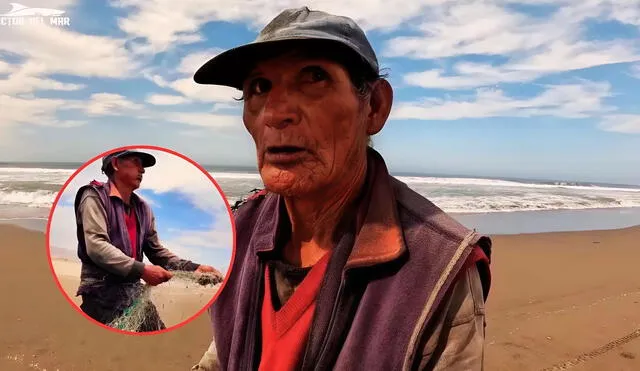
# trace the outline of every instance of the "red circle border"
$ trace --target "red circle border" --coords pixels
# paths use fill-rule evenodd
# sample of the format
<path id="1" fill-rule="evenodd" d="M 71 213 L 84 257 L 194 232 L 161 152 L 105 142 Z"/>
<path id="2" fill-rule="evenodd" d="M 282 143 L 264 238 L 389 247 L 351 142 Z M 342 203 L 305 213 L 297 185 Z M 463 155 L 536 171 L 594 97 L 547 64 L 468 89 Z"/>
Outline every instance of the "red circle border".
<path id="1" fill-rule="evenodd" d="M 148 145 L 129 145 L 116 148 L 102 153 L 88 160 L 69 177 L 57 194 L 50 210 L 45 234 L 48 263 L 56 284 L 67 300 L 80 314 L 90 321 L 113 332 L 135 336 L 148 336 L 170 332 L 183 326 L 191 322 L 210 308 L 225 287 L 232 270 L 235 259 L 236 249 L 236 227 L 234 218 L 227 198 L 220 186 L 207 170 L 195 161 L 180 153 L 170 149 L 158 146 Z M 225 201 L 228 215 L 231 223 L 233 243 L 231 260 L 230 260 L 227 272 L 221 285 L 213 297 L 203 308 L 187 319 L 175 325 L 162 330 L 147 332 L 131 332 L 113 328 L 99 322 L 83 312 L 64 289 L 61 284 L 54 269 L 51 255 L 50 236 L 51 221 L 53 216 L 54 211 L 63 193 L 71 181 L 83 170 L 94 162 L 111 153 L 123 150 L 129 150 L 131 149 L 143 149 L 160 151 L 174 155 L 188 162 L 200 170 L 214 185 Z"/>

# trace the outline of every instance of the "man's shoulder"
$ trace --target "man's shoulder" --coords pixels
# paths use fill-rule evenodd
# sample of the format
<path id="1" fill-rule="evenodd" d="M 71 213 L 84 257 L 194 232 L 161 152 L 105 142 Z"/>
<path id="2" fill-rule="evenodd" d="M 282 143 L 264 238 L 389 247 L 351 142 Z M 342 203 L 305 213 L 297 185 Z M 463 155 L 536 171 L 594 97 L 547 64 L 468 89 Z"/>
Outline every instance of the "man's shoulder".
<path id="1" fill-rule="evenodd" d="M 256 212 L 261 210 L 270 206 L 270 202 L 265 202 L 275 196 L 264 189 L 254 189 L 250 194 L 236 201 L 231 207 L 236 222 L 241 222 L 256 215 Z"/>
<path id="2" fill-rule="evenodd" d="M 392 176 L 390 176 L 396 202 L 398 206 L 398 211 L 401 222 L 405 228 L 422 229 L 422 232 L 429 232 L 436 233 L 451 240 L 461 241 L 471 233 L 472 231 L 425 197 L 413 190 L 406 184 Z"/>
<path id="3" fill-rule="evenodd" d="M 79 188 L 76 194 L 76 200 L 79 205 L 83 204 L 85 200 L 89 198 L 96 199 L 100 199 L 99 189 L 100 189 L 98 185 L 93 182 L 82 186 Z"/>

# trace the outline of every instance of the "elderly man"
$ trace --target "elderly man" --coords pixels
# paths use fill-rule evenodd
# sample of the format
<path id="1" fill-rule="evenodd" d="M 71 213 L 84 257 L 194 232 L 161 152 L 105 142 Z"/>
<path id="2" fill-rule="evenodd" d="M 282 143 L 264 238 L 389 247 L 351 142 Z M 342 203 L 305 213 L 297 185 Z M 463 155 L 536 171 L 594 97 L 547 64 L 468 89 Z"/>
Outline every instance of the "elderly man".
<path id="1" fill-rule="evenodd" d="M 140 278 L 153 287 L 171 279 L 172 275 L 169 270 L 181 270 L 203 272 L 217 272 L 214 268 L 181 259 L 162 246 L 159 240 L 155 225 L 155 218 L 151 209 L 134 191 L 140 187 L 145 168 L 155 166 L 156 158 L 150 154 L 137 151 L 125 150 L 112 153 L 103 158 L 102 171 L 108 176 L 108 182 L 102 183 L 95 181 L 80 188 L 77 193 L 75 203 L 78 245 L 78 255 L 82 262 L 81 280 L 77 295 L 82 296 L 82 303 L 80 307 L 87 315 L 104 324 L 109 324 L 131 306 L 142 289 Z M 138 331 L 153 331 L 166 328 L 152 304 L 148 317 Z M 143 263 L 143 254 L 147 256 L 152 265 Z"/>
<path id="2" fill-rule="evenodd" d="M 235 211 L 237 242 L 235 260 L 225 288 L 210 309 L 214 339 L 195 369 L 258 370 L 478 370 L 482 369 L 485 320 L 484 304 L 490 287 L 489 262 L 491 240 L 469 230 L 389 174 L 382 156 L 368 145 L 369 137 L 381 131 L 390 114 L 393 96 L 391 85 L 380 76 L 377 58 L 363 31 L 350 19 L 304 8 L 284 10 L 263 29 L 255 42 L 219 54 L 195 72 L 196 83 L 232 86 L 243 91 L 243 123 L 256 144 L 258 168 L 265 187 Z"/>

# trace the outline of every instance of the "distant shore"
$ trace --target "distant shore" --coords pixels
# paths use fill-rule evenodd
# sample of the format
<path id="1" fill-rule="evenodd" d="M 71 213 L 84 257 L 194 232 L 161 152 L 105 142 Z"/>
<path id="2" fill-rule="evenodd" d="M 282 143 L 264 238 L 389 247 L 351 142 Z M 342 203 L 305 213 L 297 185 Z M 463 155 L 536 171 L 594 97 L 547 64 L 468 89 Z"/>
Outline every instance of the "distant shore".
<path id="1" fill-rule="evenodd" d="M 620 229 L 640 225 L 640 207 L 631 207 L 629 208 L 605 208 L 562 210 L 521 211 L 505 212 L 469 213 L 451 213 L 457 220 L 469 228 L 476 228 L 479 232 L 495 235 L 530 233 L 567 232 Z"/>
<path id="2" fill-rule="evenodd" d="M 508 212 L 503 211 L 478 213 L 449 213 L 468 228 L 474 228 L 483 233 L 499 235 L 507 234 L 560 232 L 620 229 L 640 224 L 640 207 L 631 207 L 627 208 L 613 208 L 565 210 L 516 211 Z M 0 224 L 10 224 L 37 231 L 46 232 L 47 220 L 49 209 L 41 208 L 14 207 L 0 207 Z"/>
<path id="3" fill-rule="evenodd" d="M 506 235 L 493 236 L 492 286 L 487 306 L 487 326 L 485 370 L 537 370 L 572 361 L 576 370 L 640 370 L 640 336 L 632 335 L 640 326 L 640 282 L 637 278 L 637 263 L 640 259 L 640 227 L 613 230 Z M 211 327 L 206 313 L 187 325 L 153 339 L 115 334 L 96 326 L 79 315 L 58 290 L 49 269 L 43 234 L 10 225 L 0 225 L 0 258 L 5 264 L 0 273 L 0 294 L 9 301 L 0 307 L 0 327 L 5 335 L 0 336 L 0 370 L 27 370 L 30 363 L 39 365 L 39 370 L 91 369 L 97 371 L 120 369 L 151 369 L 159 371 L 189 370 L 207 348 L 211 335 Z"/>

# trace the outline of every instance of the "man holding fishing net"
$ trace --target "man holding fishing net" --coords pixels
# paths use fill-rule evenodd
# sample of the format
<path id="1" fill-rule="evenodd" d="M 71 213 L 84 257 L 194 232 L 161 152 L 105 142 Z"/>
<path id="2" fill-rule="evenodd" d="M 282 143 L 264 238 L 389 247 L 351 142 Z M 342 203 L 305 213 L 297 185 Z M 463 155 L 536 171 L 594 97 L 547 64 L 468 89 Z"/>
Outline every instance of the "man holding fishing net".
<path id="1" fill-rule="evenodd" d="M 256 194 L 235 211 L 237 242 L 233 266 L 225 287 L 210 309 L 214 340 L 194 370 L 432 370 L 482 370 L 484 335 L 484 305 L 490 286 L 489 265 L 490 239 L 469 230 L 389 174 L 383 157 L 369 145 L 369 137 L 381 131 L 391 112 L 393 92 L 389 83 L 380 75 L 376 56 L 363 31 L 350 19 L 304 8 L 284 10 L 264 28 L 255 42 L 219 54 L 198 70 L 193 78 L 200 84 L 226 85 L 243 91 L 243 123 L 256 144 L 258 168 L 266 190 Z"/>
<path id="2" fill-rule="evenodd" d="M 170 280 L 173 275 L 171 271 L 180 271 L 221 274 L 211 266 L 197 264 L 178 257 L 160 244 L 155 224 L 155 218 L 151 209 L 134 191 L 140 187 L 145 169 L 155 165 L 156 159 L 151 154 L 138 151 L 122 150 L 103 157 L 102 168 L 108 179 L 103 183 L 95 181 L 78 189 L 75 202 L 77 226 L 78 255 L 82 262 L 81 280 L 77 295 L 82 296 L 83 303 L 80 307 L 87 315 L 102 323 L 125 330 L 139 332 L 160 330 L 165 328 L 156 308 L 147 296 L 148 292 L 141 282 L 141 278 L 147 286 L 155 286 Z M 142 263 L 144 254 L 153 265 Z M 129 318 L 131 323 L 125 323 Z"/>

